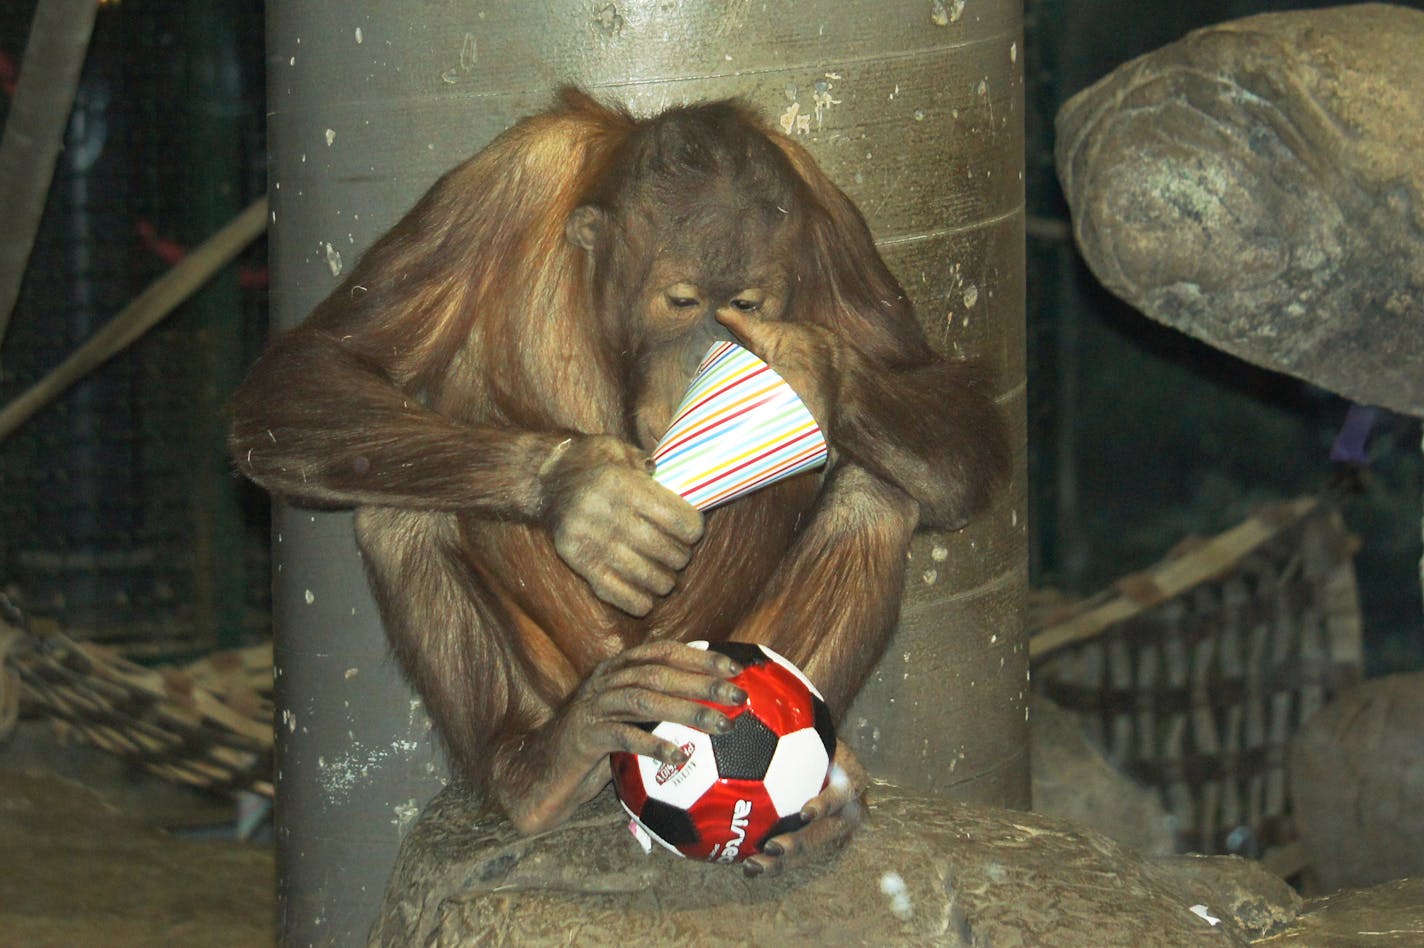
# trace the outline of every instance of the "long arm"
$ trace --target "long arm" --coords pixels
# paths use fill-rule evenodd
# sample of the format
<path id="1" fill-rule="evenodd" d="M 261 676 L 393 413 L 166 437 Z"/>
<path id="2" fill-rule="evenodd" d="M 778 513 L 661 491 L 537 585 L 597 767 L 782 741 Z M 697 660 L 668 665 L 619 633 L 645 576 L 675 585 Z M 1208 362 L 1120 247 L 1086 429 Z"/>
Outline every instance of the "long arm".
<path id="1" fill-rule="evenodd" d="M 964 365 L 928 359 L 886 366 L 821 327 L 734 319 L 734 330 L 786 376 L 822 421 L 837 456 L 813 515 L 733 636 L 737 640 L 766 643 L 796 661 L 822 691 L 835 717 L 843 716 L 888 643 L 899 614 L 907 547 L 919 523 L 956 527 L 985 504 L 992 487 L 1006 474 L 1008 450 L 1000 415 Z M 809 825 L 775 838 L 745 866 L 748 873 L 778 872 L 840 846 L 857 826 L 866 774 L 843 743 L 836 749 L 837 777 L 802 810 Z"/>
<path id="2" fill-rule="evenodd" d="M 1004 426 L 985 379 L 971 364 L 943 359 L 931 349 L 906 294 L 877 251 L 872 234 L 859 210 L 816 164 L 804 147 L 786 136 L 772 135 L 808 188 L 809 198 L 796 305 L 786 332 L 758 332 L 753 349 L 780 371 L 787 360 L 823 401 L 824 411 L 817 415 L 837 451 L 915 499 L 922 525 L 955 529 L 986 504 L 992 486 L 1007 477 L 1010 453 Z"/>
<path id="3" fill-rule="evenodd" d="M 887 645 L 898 616 L 905 569 L 905 552 L 917 522 L 918 505 L 910 496 L 850 463 L 841 463 L 831 473 L 813 517 L 767 585 L 752 612 L 733 634 L 734 639 L 767 644 L 795 662 L 821 690 L 834 716 L 840 719 Z M 836 748 L 835 768 L 826 788 L 803 807 L 802 816 L 810 822 L 801 829 L 774 837 L 744 867 L 748 875 L 774 873 L 809 861 L 844 844 L 860 821 L 860 798 L 869 777 L 843 741 Z"/>
<path id="4" fill-rule="evenodd" d="M 567 433 L 521 431 L 510 428 L 457 422 L 426 407 L 410 389 L 402 387 L 389 370 L 326 330 L 304 325 L 280 338 L 258 361 L 233 400 L 230 451 L 240 471 L 273 493 L 304 502 L 338 506 L 382 505 L 421 509 L 466 510 L 525 521 L 539 515 L 538 473 Z"/>
<path id="5" fill-rule="evenodd" d="M 917 368 L 875 369 L 858 356 L 852 356 L 842 372 L 839 397 L 828 435 L 840 452 L 884 481 L 901 489 L 918 503 L 921 524 L 944 529 L 956 529 L 987 504 L 991 490 L 1007 476 L 1010 451 L 1000 415 L 974 368 L 962 362 L 938 361 Z"/>
<path id="6" fill-rule="evenodd" d="M 742 313 L 722 313 L 718 317 L 746 345 L 781 374 L 800 395 L 823 428 L 834 451 L 902 491 L 918 504 L 918 522 L 931 527 L 958 528 L 986 504 L 993 487 L 1008 475 L 1009 450 L 1002 419 L 975 367 L 965 363 L 938 359 L 925 350 L 912 362 L 891 361 L 870 354 L 822 326 L 764 319 Z M 913 321 L 912 313 L 900 319 Z"/>
<path id="7" fill-rule="evenodd" d="M 734 633 L 734 639 L 767 644 L 796 663 L 818 686 L 835 716 L 843 714 L 883 651 L 898 618 L 908 544 L 917 524 L 917 504 L 905 493 L 852 464 L 840 464 L 830 476 L 808 525 L 800 532 L 790 552 L 770 578 L 754 608 Z"/>
<path id="8" fill-rule="evenodd" d="M 585 414 L 556 417 L 536 411 L 511 419 L 498 412 L 495 381 L 509 389 L 504 400 L 535 408 L 553 402 L 526 364 L 556 361 L 537 347 L 545 340 L 592 349 L 594 343 L 570 333 L 577 260 L 563 238 L 563 220 L 577 199 L 583 167 L 601 147 L 615 116 L 573 108 L 528 119 L 438 181 L 405 216 L 366 253 L 346 278 L 301 326 L 279 338 L 260 359 L 234 398 L 230 452 L 241 471 L 273 492 L 306 502 L 350 506 L 380 504 L 422 509 L 465 510 L 500 518 L 527 519 L 538 514 L 537 473 L 573 430 L 599 431 L 599 412 L 609 412 L 607 385 L 577 376 L 565 381 L 589 390 Z M 498 374 L 480 368 L 495 357 L 503 361 Z"/>

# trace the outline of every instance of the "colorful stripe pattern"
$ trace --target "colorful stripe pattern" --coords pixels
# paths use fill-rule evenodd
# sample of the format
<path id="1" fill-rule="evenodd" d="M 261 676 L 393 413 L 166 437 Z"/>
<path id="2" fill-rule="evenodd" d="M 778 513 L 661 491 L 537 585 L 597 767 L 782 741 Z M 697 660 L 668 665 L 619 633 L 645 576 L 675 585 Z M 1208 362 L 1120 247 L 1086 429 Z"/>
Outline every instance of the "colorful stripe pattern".
<path id="1" fill-rule="evenodd" d="M 826 463 L 827 447 L 821 430 L 795 392 L 770 366 L 744 348 L 730 342 L 718 342 L 709 349 L 676 412 L 668 430 L 652 456 L 656 464 L 655 479 L 704 511 L 774 482 Z"/>

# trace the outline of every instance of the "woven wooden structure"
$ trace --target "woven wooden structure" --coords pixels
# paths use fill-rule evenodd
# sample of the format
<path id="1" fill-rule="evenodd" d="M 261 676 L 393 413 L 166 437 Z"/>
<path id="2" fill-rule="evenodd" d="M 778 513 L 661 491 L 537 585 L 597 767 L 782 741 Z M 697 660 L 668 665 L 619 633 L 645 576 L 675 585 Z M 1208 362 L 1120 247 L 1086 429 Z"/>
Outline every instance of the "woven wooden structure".
<path id="1" fill-rule="evenodd" d="M 1126 577 L 1092 599 L 1055 610 L 1038 621 L 1030 646 L 1035 689 L 1076 715 L 1118 766 L 1159 793 L 1177 823 L 1178 845 L 1184 851 L 1261 856 L 1284 874 L 1297 867 L 1284 756 L 1288 741 L 1304 721 L 1338 691 L 1360 680 L 1362 672 L 1360 623 L 1352 559 L 1356 545 L 1328 498 L 1310 497 L 1262 510 L 1239 526 L 1209 540 L 1188 541 L 1152 568 Z"/>
<path id="2" fill-rule="evenodd" d="M 165 779 L 214 790 L 244 789 L 272 797 L 272 658 L 270 645 L 214 654 L 188 666 L 147 668 L 122 657 L 112 648 L 76 641 L 55 630 L 22 629 L 0 621 L 0 738 L 19 712 L 48 716 L 60 727 Z"/>

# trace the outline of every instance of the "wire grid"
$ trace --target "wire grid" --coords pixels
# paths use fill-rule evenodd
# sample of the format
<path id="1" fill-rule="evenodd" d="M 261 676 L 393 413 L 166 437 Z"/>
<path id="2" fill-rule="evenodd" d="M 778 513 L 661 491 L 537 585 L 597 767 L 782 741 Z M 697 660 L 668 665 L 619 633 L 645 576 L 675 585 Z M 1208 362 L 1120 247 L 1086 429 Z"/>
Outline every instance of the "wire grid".
<path id="1" fill-rule="evenodd" d="M 203 547 L 207 519 L 193 433 L 204 408 L 195 395 L 207 382 L 196 354 L 213 342 L 180 313 L 94 373 L 8 438 L 0 463 L 0 583 L 18 594 L 32 614 L 44 613 L 85 639 L 122 645 L 128 654 L 160 659 L 200 654 L 216 646 L 212 608 L 243 610 L 250 639 L 265 631 L 269 607 L 265 540 L 259 526 L 244 537 L 247 591 L 243 602 L 205 603 L 195 590 L 207 571 L 233 567 Z M 205 235 L 188 233 L 190 189 L 183 119 L 189 71 L 182 42 L 185 5 L 179 0 L 108 6 L 99 13 L 61 157 L 6 344 L 0 400 L 11 399 L 44 375 L 170 265 L 141 237 L 141 225 L 161 239 L 190 245 Z M 0 3 L 0 53 L 19 63 L 34 2 Z M 231 184 L 252 193 L 262 193 L 264 166 L 260 101 L 253 101 L 250 140 L 243 143 L 247 180 Z M 240 323 L 249 352 L 265 324 L 266 290 L 259 285 L 242 291 Z M 260 62 L 261 30 L 239 41 L 247 61 Z M 221 459 L 206 466 L 223 480 L 217 490 L 236 490 Z M 243 261 L 260 269 L 264 248 L 254 248 Z M 0 92 L 0 119 L 9 105 Z"/>
<path id="2" fill-rule="evenodd" d="M 1330 503 L 1309 501 L 1265 515 L 1275 524 L 1266 540 L 1241 550 L 1223 567 L 1220 543 L 1205 564 L 1205 577 L 1172 596 L 1159 595 L 1166 576 L 1193 568 L 1190 549 L 1122 582 L 1090 604 L 1105 615 L 1116 608 L 1124 617 L 1040 660 L 1034 668 L 1035 689 L 1075 715 L 1117 765 L 1159 794 L 1176 822 L 1178 847 L 1184 851 L 1260 856 L 1295 843 L 1284 754 L 1290 739 L 1308 717 L 1362 675 L 1361 633 L 1352 557 L 1356 545 Z"/>

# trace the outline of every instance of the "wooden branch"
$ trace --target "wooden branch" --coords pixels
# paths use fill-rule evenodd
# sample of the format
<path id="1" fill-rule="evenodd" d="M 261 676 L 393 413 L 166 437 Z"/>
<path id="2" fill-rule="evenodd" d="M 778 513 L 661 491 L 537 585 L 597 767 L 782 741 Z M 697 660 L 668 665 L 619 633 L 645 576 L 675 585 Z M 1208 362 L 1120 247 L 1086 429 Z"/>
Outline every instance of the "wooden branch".
<path id="1" fill-rule="evenodd" d="M 57 631 L 23 631 L 0 619 L 0 650 L 8 643 L 19 648 L 0 669 L 13 673 L 20 699 L 28 710 L 48 716 L 57 727 L 163 777 L 203 787 L 243 787 L 269 796 L 271 792 L 271 758 L 273 742 L 270 665 L 263 675 L 257 665 L 271 656 L 269 643 L 232 653 L 219 653 L 186 666 L 144 667 L 125 658 L 117 649 L 79 641 Z M 225 694 L 204 685 L 204 677 L 225 670 L 242 673 L 217 679 L 229 687 Z"/>
<path id="2" fill-rule="evenodd" d="M 1313 513 L 1323 501 L 1320 496 L 1309 496 L 1267 508 L 1235 527 L 1208 540 L 1189 552 L 1163 561 L 1146 571 L 1125 577 L 1108 590 L 1081 604 L 1070 615 L 1054 619 L 1032 634 L 1029 647 L 1031 660 L 1036 661 L 1077 642 L 1095 637 L 1108 628 L 1227 571 L 1247 553 L 1279 534 L 1286 527 Z"/>
<path id="3" fill-rule="evenodd" d="M 0 441 L 69 387 L 134 342 L 186 300 L 266 229 L 269 202 L 265 197 L 251 204 L 227 225 L 150 285 L 134 300 L 49 374 L 0 411 Z"/>

